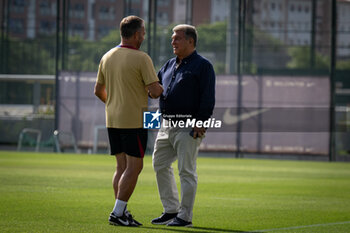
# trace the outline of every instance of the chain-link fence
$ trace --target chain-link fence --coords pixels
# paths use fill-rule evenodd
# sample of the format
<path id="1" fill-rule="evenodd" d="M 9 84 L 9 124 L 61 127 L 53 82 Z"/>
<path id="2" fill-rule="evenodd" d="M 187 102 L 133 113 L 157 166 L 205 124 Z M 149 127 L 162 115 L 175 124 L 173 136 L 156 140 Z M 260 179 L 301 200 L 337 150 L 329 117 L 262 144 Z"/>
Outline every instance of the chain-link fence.
<path id="1" fill-rule="evenodd" d="M 32 117 L 51 116 L 52 126 L 49 131 L 55 128 L 54 112 L 55 98 L 55 84 L 61 71 L 73 72 L 76 77 L 85 72 L 96 72 L 100 59 L 105 52 L 120 43 L 119 22 L 126 15 L 134 14 L 146 19 L 146 37 L 141 48 L 152 57 L 157 71 L 165 61 L 173 56 L 170 41 L 173 26 L 180 23 L 187 23 L 195 25 L 198 31 L 198 40 L 197 51 L 213 63 L 217 77 L 217 99 L 225 102 L 232 113 L 246 114 L 250 111 L 254 112 L 269 105 L 272 109 L 297 109 L 295 113 L 279 115 L 277 110 L 269 111 L 257 115 L 255 119 L 257 127 L 274 113 L 275 119 L 283 118 L 288 126 L 288 122 L 296 122 L 295 116 L 311 109 L 316 110 L 311 115 L 305 113 L 302 119 L 312 122 L 320 119 L 327 130 L 311 131 L 305 126 L 305 134 L 291 136 L 292 132 L 284 132 L 283 127 L 273 132 L 264 132 L 275 135 L 261 136 L 265 128 L 254 130 L 257 134 L 253 135 L 245 130 L 245 122 L 236 123 L 231 132 L 232 136 L 226 137 L 208 133 L 208 141 L 203 142 L 202 150 L 238 152 L 238 156 L 247 153 L 308 154 L 331 156 L 333 147 L 338 160 L 347 159 L 350 150 L 348 140 L 349 112 L 350 28 L 350 2 L 342 0 L 161 0 L 113 0 L 107 1 L 79 0 L 50 0 L 46 1 L 32 0 L 3 0 L 0 12 L 1 28 L 0 49 L 0 66 L 1 80 L 0 103 L 2 123 L 0 130 L 8 134 L 7 121 L 12 121 L 17 113 L 18 128 L 24 127 L 20 120 L 28 121 Z M 73 125 L 69 129 L 79 141 L 80 135 L 86 135 L 85 131 L 77 130 L 79 117 L 86 115 L 81 113 L 68 123 Z M 30 77 L 18 78 L 17 74 L 38 75 L 54 75 L 49 78 L 41 79 Z M 92 91 L 79 94 L 82 101 L 94 98 Z M 16 143 L 13 139 L 18 137 L 19 132 L 15 132 L 11 140 L 2 138 L 1 144 Z M 56 117 L 56 125 L 69 114 L 62 110 Z M 221 136 L 228 142 L 220 148 L 209 141 L 222 142 Z M 90 147 L 94 139 L 90 129 L 89 143 L 84 142 L 85 147 Z M 323 146 L 316 150 L 318 141 Z M 62 93 L 67 89 L 58 88 Z M 219 101 L 217 105 L 219 109 L 222 103 Z M 24 111 L 18 114 L 18 108 Z M 90 116 L 96 119 L 102 116 Z M 22 109 L 29 109 L 27 113 Z M 276 138 L 282 140 L 280 144 Z"/>

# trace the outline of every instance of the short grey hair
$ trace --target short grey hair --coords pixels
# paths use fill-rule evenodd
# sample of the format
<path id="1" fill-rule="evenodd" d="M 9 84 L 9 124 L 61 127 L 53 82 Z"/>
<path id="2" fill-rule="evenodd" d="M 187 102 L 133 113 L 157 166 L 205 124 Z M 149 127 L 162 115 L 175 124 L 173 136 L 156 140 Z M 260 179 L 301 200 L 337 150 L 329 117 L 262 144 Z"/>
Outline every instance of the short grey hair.
<path id="1" fill-rule="evenodd" d="M 197 31 L 195 27 L 191 25 L 185 24 L 179 24 L 173 28 L 173 32 L 182 31 L 185 33 L 185 36 L 187 40 L 190 38 L 192 38 L 194 41 L 194 47 L 196 47 L 197 41 Z"/>

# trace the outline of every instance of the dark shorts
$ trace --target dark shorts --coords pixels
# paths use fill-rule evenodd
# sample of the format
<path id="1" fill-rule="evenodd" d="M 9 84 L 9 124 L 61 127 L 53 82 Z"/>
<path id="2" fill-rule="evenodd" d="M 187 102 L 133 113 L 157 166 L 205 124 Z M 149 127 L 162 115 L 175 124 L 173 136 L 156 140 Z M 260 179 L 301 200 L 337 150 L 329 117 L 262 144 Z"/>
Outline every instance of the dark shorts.
<path id="1" fill-rule="evenodd" d="M 142 128 L 136 129 L 129 129 L 111 128 L 107 128 L 111 151 L 111 155 L 115 155 L 124 152 L 128 155 L 135 157 L 143 158 L 146 149 L 147 143 L 147 136 L 148 138 L 147 129 Z"/>

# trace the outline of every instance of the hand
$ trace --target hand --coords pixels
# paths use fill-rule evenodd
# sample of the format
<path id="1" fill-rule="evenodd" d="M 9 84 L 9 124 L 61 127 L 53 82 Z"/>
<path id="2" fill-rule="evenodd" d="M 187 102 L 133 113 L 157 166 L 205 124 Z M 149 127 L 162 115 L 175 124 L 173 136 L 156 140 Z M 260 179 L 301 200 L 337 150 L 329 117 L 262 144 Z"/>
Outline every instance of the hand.
<path id="1" fill-rule="evenodd" d="M 193 131 L 193 138 L 195 139 L 199 137 L 200 138 L 205 135 L 206 129 L 203 127 L 199 128 L 195 127 L 193 129 L 194 133 Z"/>
<path id="2" fill-rule="evenodd" d="M 150 84 L 145 87 L 149 97 L 153 99 L 157 98 L 162 94 L 163 90 L 163 89 L 162 85 L 158 82 L 154 82 Z"/>

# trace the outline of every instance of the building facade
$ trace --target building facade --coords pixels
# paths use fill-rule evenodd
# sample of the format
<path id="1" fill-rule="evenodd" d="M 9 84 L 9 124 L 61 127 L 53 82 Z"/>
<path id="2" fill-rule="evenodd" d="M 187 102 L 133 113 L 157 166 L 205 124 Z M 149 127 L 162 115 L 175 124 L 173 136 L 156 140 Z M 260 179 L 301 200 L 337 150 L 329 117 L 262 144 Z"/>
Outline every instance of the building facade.
<path id="1" fill-rule="evenodd" d="M 61 14 L 66 20 L 66 28 L 69 36 L 78 36 L 92 41 L 100 39 L 108 34 L 110 30 L 116 29 L 124 15 L 137 15 L 143 18 L 148 22 L 150 0 L 61 0 Z M 309 46 L 312 42 L 312 0 L 252 0 L 246 5 L 251 8 L 246 11 L 251 12 L 252 22 L 254 28 L 266 33 L 277 39 L 282 43 L 288 46 Z M 57 0 L 3 0 L 0 12 L 2 34 L 7 33 L 12 37 L 21 38 L 33 38 L 44 36 L 54 35 L 56 31 L 57 9 Z M 213 23 L 219 21 L 226 21 L 229 14 L 229 0 L 157 0 L 157 25 L 164 27 L 170 24 L 185 23 L 187 16 L 191 15 L 190 21 L 195 25 Z M 317 49 L 324 54 L 329 54 L 331 19 L 331 0 L 316 0 L 315 30 L 316 34 L 314 42 L 318 45 Z M 350 57 L 350 0 L 338 0 L 337 19 L 338 23 L 337 54 L 341 57 Z"/>

